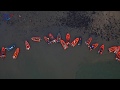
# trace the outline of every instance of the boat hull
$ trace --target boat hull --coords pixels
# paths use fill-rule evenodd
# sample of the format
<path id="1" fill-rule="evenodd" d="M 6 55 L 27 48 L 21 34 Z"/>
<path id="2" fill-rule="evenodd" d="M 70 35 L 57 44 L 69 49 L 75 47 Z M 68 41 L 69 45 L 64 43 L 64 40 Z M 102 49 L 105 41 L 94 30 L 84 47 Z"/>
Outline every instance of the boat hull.
<path id="1" fill-rule="evenodd" d="M 17 59 L 20 51 L 20 48 L 17 48 L 14 53 L 13 55 L 13 59 Z"/>

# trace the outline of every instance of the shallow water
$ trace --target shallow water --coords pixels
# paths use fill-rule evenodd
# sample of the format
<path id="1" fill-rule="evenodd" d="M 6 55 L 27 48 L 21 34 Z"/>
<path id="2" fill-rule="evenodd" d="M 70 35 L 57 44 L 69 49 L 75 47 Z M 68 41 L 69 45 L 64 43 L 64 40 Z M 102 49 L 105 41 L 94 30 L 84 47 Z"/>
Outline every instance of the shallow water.
<path id="1" fill-rule="evenodd" d="M 105 45 L 105 50 L 103 54 L 104 55 L 101 55 L 97 54 L 98 47 L 97 49 L 90 52 L 84 42 L 89 36 L 89 34 L 84 34 L 77 29 L 75 28 L 70 28 L 66 26 L 57 26 L 53 25 L 49 27 L 37 27 L 32 28 L 32 26 L 27 27 L 25 28 L 21 26 L 11 25 L 6 24 L 6 22 L 2 22 L 0 26 L 0 34 L 3 38 L 0 38 L 0 47 L 4 46 L 8 46 L 14 43 L 15 43 L 17 47 L 20 47 L 20 53 L 17 59 L 15 60 L 11 59 L 15 49 L 9 52 L 7 50 L 7 56 L 4 60 L 0 59 L 0 78 L 3 79 L 18 79 L 16 78 L 22 79 L 20 78 L 29 79 L 85 79 L 83 78 L 93 79 L 97 78 L 104 79 L 110 78 L 113 79 L 120 78 L 120 63 L 114 60 L 115 55 L 111 53 L 108 53 L 107 49 L 112 45 L 117 45 L 116 41 L 107 42 L 98 37 L 94 39 L 93 38 L 93 43 L 95 42 L 99 42 L 100 46 L 103 42 Z M 71 41 L 75 39 L 75 37 L 82 36 L 83 40 L 83 42 L 82 46 L 69 47 L 67 50 L 63 50 L 63 47 L 58 43 L 52 45 L 48 45 L 43 39 L 44 34 L 45 35 L 49 35 L 47 34 L 51 32 L 55 37 L 60 30 L 63 39 L 65 39 L 65 36 L 68 31 L 71 35 Z M 42 37 L 42 41 L 39 43 L 34 42 L 29 39 L 33 36 L 38 36 Z M 28 40 L 32 48 L 28 51 L 25 50 L 24 40 Z"/>

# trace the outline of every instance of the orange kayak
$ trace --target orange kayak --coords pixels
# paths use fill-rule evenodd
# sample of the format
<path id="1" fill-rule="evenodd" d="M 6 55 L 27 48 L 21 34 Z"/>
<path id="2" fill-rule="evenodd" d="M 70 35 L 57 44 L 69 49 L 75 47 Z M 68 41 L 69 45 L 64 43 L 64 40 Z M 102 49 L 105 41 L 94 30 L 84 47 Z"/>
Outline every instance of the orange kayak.
<path id="1" fill-rule="evenodd" d="M 72 47 L 75 47 L 79 41 L 79 38 L 76 38 L 76 40 L 75 38 L 71 44 Z"/>
<path id="2" fill-rule="evenodd" d="M 89 49 L 90 47 L 90 51 L 97 48 L 99 44 L 97 43 L 90 45 Z"/>
<path id="3" fill-rule="evenodd" d="M 50 43 L 50 41 L 48 37 L 44 36 L 45 43 L 46 41 L 49 45 Z"/>
<path id="4" fill-rule="evenodd" d="M 70 43 L 70 34 L 68 32 L 66 35 L 66 44 L 69 45 Z"/>
<path id="5" fill-rule="evenodd" d="M 111 54 L 111 52 L 115 52 L 117 50 L 117 46 L 113 46 L 108 49 L 108 50 Z"/>
<path id="6" fill-rule="evenodd" d="M 25 41 L 26 50 L 29 50 L 30 48 L 30 43 L 29 45 L 28 41 Z"/>
<path id="7" fill-rule="evenodd" d="M 17 48 L 14 53 L 13 55 L 13 59 L 16 59 L 18 57 L 20 50 L 20 48 Z"/>
<path id="8" fill-rule="evenodd" d="M 32 37 L 31 39 L 36 42 L 40 42 L 41 40 L 41 38 L 39 37 Z"/>
<path id="9" fill-rule="evenodd" d="M 85 40 L 85 44 L 89 46 L 92 40 L 92 37 L 90 37 L 86 42 Z"/>
<path id="10" fill-rule="evenodd" d="M 117 52 L 116 56 L 116 60 L 120 61 L 120 51 L 118 52 Z"/>
<path id="11" fill-rule="evenodd" d="M 5 58 L 6 56 L 6 51 L 5 47 L 2 47 L 1 54 L 1 58 Z"/>
<path id="12" fill-rule="evenodd" d="M 61 39 L 60 42 L 62 46 L 64 49 L 65 51 L 68 47 L 64 40 Z"/>
<path id="13" fill-rule="evenodd" d="M 102 54 L 104 50 L 104 45 L 103 43 L 100 47 L 99 51 L 97 52 L 100 54 Z"/>

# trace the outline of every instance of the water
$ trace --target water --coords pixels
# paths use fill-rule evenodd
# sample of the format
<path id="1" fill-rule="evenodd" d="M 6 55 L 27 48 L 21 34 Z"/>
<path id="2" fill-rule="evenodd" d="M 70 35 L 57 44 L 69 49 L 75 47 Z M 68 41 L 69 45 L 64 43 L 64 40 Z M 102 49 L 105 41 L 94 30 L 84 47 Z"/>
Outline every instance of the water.
<path id="1" fill-rule="evenodd" d="M 99 42 L 100 46 L 103 42 L 105 45 L 105 50 L 102 55 L 97 54 L 98 48 L 95 49 L 90 52 L 84 42 L 89 36 L 89 34 L 81 35 L 83 34 L 77 30 L 79 29 L 64 26 L 60 26 L 52 25 L 49 27 L 45 27 L 36 26 L 36 30 L 32 25 L 31 23 L 27 23 L 25 27 L 18 24 L 13 25 L 9 25 L 4 22 L 0 25 L 0 34 L 2 38 L 0 38 L 0 47 L 11 45 L 9 44 L 14 43 L 16 44 L 16 48 L 20 46 L 20 53 L 17 59 L 15 60 L 11 59 L 15 49 L 9 52 L 7 50 L 7 56 L 4 60 L 0 59 L 0 73 L 1 71 L 0 78 L 3 79 L 9 78 L 12 79 L 20 78 L 29 79 L 82 79 L 87 78 L 94 79 L 98 78 L 103 79 L 109 78 L 113 79 L 120 78 L 120 63 L 114 60 L 115 55 L 111 53 L 108 53 L 107 48 L 115 44 L 116 41 L 107 42 L 98 37 L 96 38 L 98 39 L 93 39 L 94 42 Z M 61 37 L 65 40 L 65 36 L 68 31 L 71 35 L 71 41 L 75 39 L 76 36 L 82 36 L 82 45 L 80 46 L 70 47 L 66 50 L 64 50 L 60 43 L 49 45 L 44 41 L 43 36 L 46 35 L 51 32 L 56 38 L 58 31 L 62 32 L 61 33 Z M 30 39 L 33 36 L 38 36 L 42 37 L 42 41 L 40 43 L 34 42 Z M 31 46 L 30 50 L 28 52 L 25 48 L 24 41 L 28 40 Z M 35 16 L 33 15 L 32 19 Z M 28 28 L 27 24 L 28 25 L 30 26 Z"/>

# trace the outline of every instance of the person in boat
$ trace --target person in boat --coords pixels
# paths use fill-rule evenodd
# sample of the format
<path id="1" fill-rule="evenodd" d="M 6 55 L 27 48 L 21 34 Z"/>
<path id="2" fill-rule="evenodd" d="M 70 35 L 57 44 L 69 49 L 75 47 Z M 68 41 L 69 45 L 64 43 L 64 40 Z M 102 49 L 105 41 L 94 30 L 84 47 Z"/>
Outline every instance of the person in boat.
<path id="1" fill-rule="evenodd" d="M 0 55 L 1 58 L 5 58 L 6 57 L 5 53 L 1 53 L 1 57 Z"/>
<path id="2" fill-rule="evenodd" d="M 55 39 L 51 40 L 53 41 L 49 41 L 52 43 L 56 43 L 58 41 Z"/>
<path id="3" fill-rule="evenodd" d="M 47 45 L 48 44 L 52 44 L 52 43 L 49 38 L 46 38 Z"/>
<path id="4" fill-rule="evenodd" d="M 81 45 L 82 43 L 82 38 L 80 36 L 79 39 L 78 45 Z"/>
<path id="5" fill-rule="evenodd" d="M 94 46 L 93 45 L 89 45 L 90 51 L 94 49 Z"/>
<path id="6" fill-rule="evenodd" d="M 2 47 L 1 54 L 1 58 L 5 58 L 6 56 L 6 52 L 4 47 Z"/>
<path id="7" fill-rule="evenodd" d="M 100 48 L 99 53 L 102 53 L 103 52 L 103 48 Z"/>

